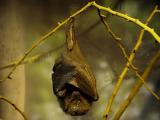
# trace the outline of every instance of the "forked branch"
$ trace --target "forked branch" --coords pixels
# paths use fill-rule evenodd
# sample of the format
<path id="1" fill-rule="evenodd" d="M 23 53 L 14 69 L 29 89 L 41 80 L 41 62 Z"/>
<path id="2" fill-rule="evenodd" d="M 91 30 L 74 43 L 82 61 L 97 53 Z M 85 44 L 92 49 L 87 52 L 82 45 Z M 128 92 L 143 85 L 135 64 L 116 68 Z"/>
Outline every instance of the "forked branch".
<path id="1" fill-rule="evenodd" d="M 122 14 L 124 13 L 117 12 L 109 8 L 104 7 L 95 3 L 96 2 L 93 2 L 93 6 L 94 6 L 99 9 L 110 13 L 114 15 L 122 18 L 128 21 L 128 22 L 132 22 L 143 28 L 143 29 L 147 31 L 155 38 L 158 43 L 160 43 L 160 36 L 155 32 L 153 28 L 148 27 L 147 25 L 143 23 L 138 19 L 133 18 L 127 15 L 128 14 Z"/>
<path id="2" fill-rule="evenodd" d="M 160 100 L 160 98 L 147 84 L 141 76 L 138 71 L 138 68 L 133 65 L 129 60 L 129 58 L 125 49 L 125 47 L 121 42 L 122 39 L 118 37 L 117 36 L 112 30 L 108 23 L 104 20 L 104 17 L 106 17 L 102 15 L 99 9 L 98 10 L 98 14 L 101 20 L 105 27 L 111 35 L 119 47 L 122 52 L 122 54 L 123 54 L 125 59 L 126 59 L 129 64 L 129 66 L 131 69 L 142 82 L 147 90 L 158 100 Z"/>
<path id="3" fill-rule="evenodd" d="M 18 65 L 27 64 L 29 64 L 34 63 L 41 60 L 54 52 L 55 52 L 64 46 L 64 44 L 63 44 L 59 45 L 59 46 L 48 51 L 40 54 L 37 54 L 33 56 L 29 57 L 23 60 L 25 61 L 21 62 L 22 63 Z M 16 65 L 17 61 L 13 61 L 15 62 L 10 63 L 7 65 L 2 66 L 0 67 L 0 71 L 5 69 L 14 67 Z"/>

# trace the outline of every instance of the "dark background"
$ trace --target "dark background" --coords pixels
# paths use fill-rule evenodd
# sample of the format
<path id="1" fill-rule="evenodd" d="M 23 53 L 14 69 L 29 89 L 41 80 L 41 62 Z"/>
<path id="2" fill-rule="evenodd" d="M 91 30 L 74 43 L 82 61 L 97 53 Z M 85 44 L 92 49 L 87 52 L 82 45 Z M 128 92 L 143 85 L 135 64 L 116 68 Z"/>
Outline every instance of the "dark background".
<path id="1" fill-rule="evenodd" d="M 97 85 L 100 98 L 98 102 L 94 103 L 90 111 L 87 115 L 80 117 L 72 117 L 63 113 L 52 90 L 51 75 L 55 58 L 61 53 L 63 46 L 57 51 L 52 50 L 48 55 L 35 62 L 25 65 L 26 92 L 25 93 L 25 110 L 30 120 L 60 120 L 64 119 L 69 120 L 98 120 L 102 117 L 107 101 L 116 82 L 118 76 L 121 72 L 126 62 L 121 52 L 116 43 L 108 33 L 99 19 L 97 12 L 97 10 L 92 7 L 75 18 L 76 33 L 79 44 L 94 72 L 97 79 Z M 0 16 L 1 14 L 0 22 L 5 24 L 3 28 L 9 24 L 3 21 L 3 16 L 6 16 L 11 11 L 9 5 L 13 6 L 13 17 L 15 17 L 18 22 L 22 37 L 21 41 L 23 45 L 22 56 L 35 41 L 43 35 L 48 32 L 60 22 L 84 6 L 89 0 L 17 0 L 0 0 Z M 125 113 L 122 119 L 129 120 L 160 120 L 160 103 L 144 88 L 142 88 Z M 144 22 L 151 12 L 155 5 L 159 5 L 159 0 L 101 0 L 96 2 L 107 7 L 109 6 L 115 10 L 127 14 Z M 130 22 L 129 23 L 122 19 L 112 15 L 108 15 L 106 19 L 115 33 L 123 39 L 123 43 L 128 53 L 131 51 L 138 37 L 141 28 Z M 155 42 L 154 38 L 149 33 L 145 33 L 142 45 L 139 52 L 137 54 L 134 63 L 139 69 L 142 72 L 150 60 L 159 48 L 159 44 Z M 34 50 L 30 56 L 46 52 L 57 47 L 65 42 L 65 37 L 66 25 L 61 30 L 57 31 L 54 35 L 50 37 L 40 46 Z M 120 103 L 127 95 L 135 80 L 137 80 L 134 74 L 130 72 L 125 79 L 120 91 L 117 97 L 112 111 L 116 111 Z M 150 76 L 148 85 L 158 93 L 160 93 L 160 81 L 157 80 L 160 78 L 158 64 Z M 156 14 L 149 26 L 154 28 L 157 33 L 160 33 L 159 21 L 160 15 Z"/>

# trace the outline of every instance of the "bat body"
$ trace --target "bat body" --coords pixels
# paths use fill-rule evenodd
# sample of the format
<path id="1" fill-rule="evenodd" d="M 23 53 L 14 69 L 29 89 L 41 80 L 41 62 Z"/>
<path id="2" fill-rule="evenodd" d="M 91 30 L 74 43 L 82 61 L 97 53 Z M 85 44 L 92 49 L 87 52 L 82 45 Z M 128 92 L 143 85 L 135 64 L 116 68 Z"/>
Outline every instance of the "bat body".
<path id="1" fill-rule="evenodd" d="M 89 66 L 83 56 L 81 52 L 77 42 L 75 39 L 74 35 L 73 24 L 70 24 L 70 28 L 68 33 L 67 36 L 67 48 L 65 52 L 61 54 L 61 56 L 57 59 L 53 68 L 52 81 L 53 79 L 53 90 L 59 101 L 62 108 L 65 112 L 70 114 L 73 115 L 81 115 L 86 114 L 89 110 L 91 106 L 92 102 L 98 100 L 98 95 L 96 87 L 96 80 Z"/>

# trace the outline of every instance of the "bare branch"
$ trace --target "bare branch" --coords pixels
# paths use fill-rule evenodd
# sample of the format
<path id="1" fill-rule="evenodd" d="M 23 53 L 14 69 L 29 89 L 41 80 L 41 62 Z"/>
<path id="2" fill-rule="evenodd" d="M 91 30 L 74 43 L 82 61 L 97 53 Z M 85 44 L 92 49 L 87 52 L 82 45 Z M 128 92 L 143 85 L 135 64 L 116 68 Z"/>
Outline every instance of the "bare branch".
<path id="1" fill-rule="evenodd" d="M 38 61 L 42 59 L 43 58 L 44 58 L 50 54 L 57 51 L 58 50 L 64 46 L 64 44 L 63 44 L 59 46 L 46 52 L 32 56 L 32 57 L 27 58 L 22 62 L 20 62 L 22 63 L 18 65 L 33 63 Z M 16 61 L 14 62 L 13 62 L 7 65 L 5 65 L 1 67 L 0 66 L 0 71 L 8 68 L 14 67 L 16 65 L 17 61 Z"/>
<path id="2" fill-rule="evenodd" d="M 103 23 L 105 27 L 111 35 L 112 36 L 114 40 L 118 41 L 123 40 L 121 38 L 116 36 L 115 34 L 111 29 L 109 25 L 104 19 L 106 16 L 102 15 L 100 11 L 100 9 L 98 9 L 98 14 L 102 23 Z"/>
<path id="3" fill-rule="evenodd" d="M 86 29 L 84 31 L 79 34 L 78 33 L 78 37 L 85 35 L 90 31 L 97 27 L 101 22 L 102 21 L 98 19 L 98 20 Z M 118 9 L 116 8 L 125 0 L 117 0 L 111 3 L 111 8 L 114 10 Z M 105 14 L 106 18 L 104 19 L 110 18 L 108 17 L 112 14 L 107 13 Z"/>
<path id="4" fill-rule="evenodd" d="M 120 106 L 118 111 L 116 113 L 114 117 L 114 120 L 119 120 L 122 115 L 132 101 L 133 99 L 136 95 L 143 84 L 142 80 L 139 79 L 134 86 L 133 86 L 131 91 L 126 100 L 124 100 Z M 142 76 L 143 80 L 146 80 L 149 75 L 151 72 L 153 68 L 159 60 L 160 58 L 160 49 L 152 59 L 145 70 L 144 71 L 143 75 Z"/>
<path id="5" fill-rule="evenodd" d="M 129 21 L 134 23 L 141 27 L 145 30 L 149 32 L 155 39 L 159 44 L 160 42 L 160 36 L 155 32 L 153 28 L 148 27 L 147 25 L 143 23 L 138 19 L 133 18 L 127 15 L 128 14 L 123 14 L 119 12 L 117 12 L 108 7 L 108 8 L 102 6 L 97 4 L 96 2 L 93 2 L 93 6 L 94 6 L 99 9 L 110 13 L 117 16 L 122 18 L 128 21 L 129 23 Z"/>
<path id="6" fill-rule="evenodd" d="M 0 96 L 0 100 L 4 101 L 8 103 L 15 108 L 16 112 L 17 111 L 23 116 L 24 120 L 28 120 L 24 113 L 19 109 L 16 105 L 6 98 L 2 96 Z"/>

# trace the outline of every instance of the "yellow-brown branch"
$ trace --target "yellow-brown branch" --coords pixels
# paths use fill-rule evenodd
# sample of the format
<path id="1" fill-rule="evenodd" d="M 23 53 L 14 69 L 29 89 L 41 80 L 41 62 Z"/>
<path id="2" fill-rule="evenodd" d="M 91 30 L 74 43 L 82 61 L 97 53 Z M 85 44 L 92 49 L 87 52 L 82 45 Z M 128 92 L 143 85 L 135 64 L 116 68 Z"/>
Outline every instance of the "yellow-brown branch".
<path id="1" fill-rule="evenodd" d="M 116 113 L 114 117 L 114 120 L 119 120 L 122 115 L 129 105 L 133 99 L 136 95 L 143 84 L 142 80 L 139 79 L 133 87 L 131 91 L 126 100 L 124 100 L 120 106 L 118 111 Z M 157 53 L 152 59 L 145 70 L 144 71 L 143 75 L 142 76 L 143 80 L 146 80 L 149 75 L 151 72 L 156 63 L 159 61 L 160 57 L 160 49 Z"/>
<path id="2" fill-rule="evenodd" d="M 2 96 L 0 96 L 0 100 L 4 101 L 8 103 L 15 108 L 15 110 L 19 112 L 22 116 L 24 119 L 24 120 L 28 120 L 24 113 L 19 109 L 16 105 L 6 98 Z"/>

